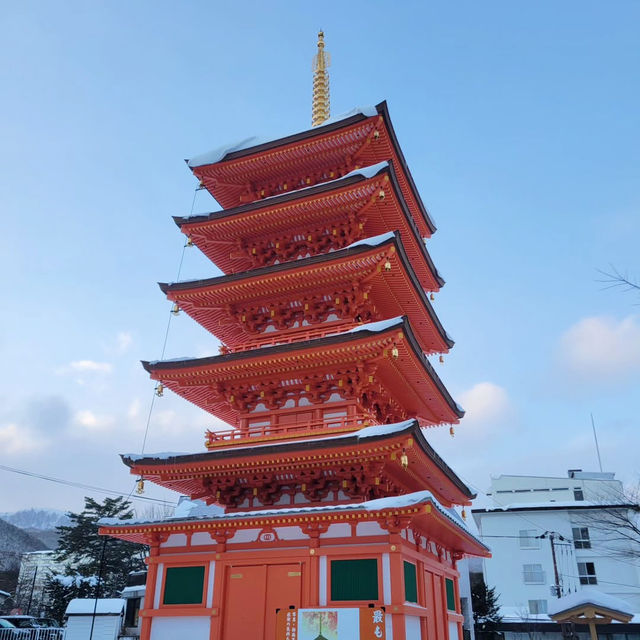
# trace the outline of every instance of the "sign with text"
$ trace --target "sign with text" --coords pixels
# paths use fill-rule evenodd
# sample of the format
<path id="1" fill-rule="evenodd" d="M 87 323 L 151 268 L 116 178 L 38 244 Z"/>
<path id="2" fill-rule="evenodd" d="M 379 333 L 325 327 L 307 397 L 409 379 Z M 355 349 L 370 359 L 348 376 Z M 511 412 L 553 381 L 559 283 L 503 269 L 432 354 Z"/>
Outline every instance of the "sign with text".
<path id="1" fill-rule="evenodd" d="M 381 607 L 373 608 L 350 608 L 296 609 L 281 610 L 277 612 L 276 640 L 385 640 L 385 612 Z"/>

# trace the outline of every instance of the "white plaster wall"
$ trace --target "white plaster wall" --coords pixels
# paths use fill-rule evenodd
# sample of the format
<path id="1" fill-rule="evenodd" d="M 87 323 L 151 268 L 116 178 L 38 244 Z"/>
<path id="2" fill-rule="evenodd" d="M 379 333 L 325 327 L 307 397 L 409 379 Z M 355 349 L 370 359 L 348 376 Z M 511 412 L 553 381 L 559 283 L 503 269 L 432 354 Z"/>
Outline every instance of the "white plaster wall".
<path id="1" fill-rule="evenodd" d="M 186 534 L 171 534 L 166 542 L 161 543 L 161 548 L 173 547 L 180 546 L 187 546 L 187 538 Z"/>
<path id="2" fill-rule="evenodd" d="M 281 540 L 295 540 L 306 539 L 307 537 L 302 531 L 299 526 L 294 526 L 290 527 L 275 527 L 275 530 L 278 536 Z"/>
<path id="3" fill-rule="evenodd" d="M 391 604 L 391 581 L 390 562 L 390 558 L 388 553 L 384 553 L 382 556 L 382 571 L 383 593 L 383 603 L 387 605 Z"/>
<path id="4" fill-rule="evenodd" d="M 364 536 L 383 535 L 387 533 L 377 522 L 361 522 L 357 524 L 356 531 L 356 536 Z"/>
<path id="5" fill-rule="evenodd" d="M 241 543 L 253 542 L 257 540 L 261 529 L 239 529 L 228 541 L 227 540 L 228 544 Z"/>
<path id="6" fill-rule="evenodd" d="M 209 545 L 215 544 L 215 541 L 211 537 L 209 533 L 205 532 L 197 532 L 192 535 L 191 544 L 192 546 L 196 546 Z"/>
<path id="7" fill-rule="evenodd" d="M 328 594 L 327 593 L 327 557 L 323 555 L 319 557 L 319 604 L 326 607 Z"/>
<path id="8" fill-rule="evenodd" d="M 209 640 L 210 632 L 210 618 L 203 616 L 177 616 L 175 617 L 154 617 L 151 626 L 150 640 L 176 640 L 181 638 L 191 640 Z"/>
<path id="9" fill-rule="evenodd" d="M 385 617 L 385 624 L 386 640 L 393 640 L 393 631 L 392 618 L 392 614 L 386 614 Z M 409 640 L 409 638 L 406 639 Z"/>
<path id="10" fill-rule="evenodd" d="M 346 523 L 334 523 L 329 526 L 326 532 L 320 535 L 320 538 L 350 537 L 351 533 L 351 526 Z"/>
<path id="11" fill-rule="evenodd" d="M 159 608 L 159 605 L 162 592 L 162 587 L 164 579 L 164 563 L 159 563 L 158 565 L 156 583 L 154 599 L 153 607 L 156 609 Z"/>
<path id="12" fill-rule="evenodd" d="M 215 572 L 216 564 L 214 560 L 209 563 L 209 569 L 208 580 L 206 588 L 206 607 L 211 608 L 213 604 L 213 596 L 214 588 Z"/>
<path id="13" fill-rule="evenodd" d="M 458 629 L 458 624 L 455 622 L 450 621 L 448 624 L 449 638 L 449 640 L 459 640 Z"/>
<path id="14" fill-rule="evenodd" d="M 405 631 L 407 640 L 421 640 L 420 618 L 416 616 L 411 616 L 407 615 L 405 618 Z"/>

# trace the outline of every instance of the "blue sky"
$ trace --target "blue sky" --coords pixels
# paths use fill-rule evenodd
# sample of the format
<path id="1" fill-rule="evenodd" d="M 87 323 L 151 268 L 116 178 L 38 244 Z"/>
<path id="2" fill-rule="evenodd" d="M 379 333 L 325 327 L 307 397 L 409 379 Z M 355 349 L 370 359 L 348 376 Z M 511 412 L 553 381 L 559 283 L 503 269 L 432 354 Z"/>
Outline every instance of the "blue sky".
<path id="1" fill-rule="evenodd" d="M 431 441 L 463 478 L 485 490 L 491 473 L 563 474 L 568 468 L 597 468 L 588 414 L 596 416 L 604 466 L 628 482 L 638 481 L 638 402 L 640 398 L 640 298 L 603 288 L 597 271 L 612 264 L 639 277 L 638 240 L 640 236 L 640 50 L 637 41 L 640 7 L 637 2 L 344 2 L 140 2 L 5 2 L 0 47 L 0 199 L 3 221 L 0 264 L 4 278 L 4 312 L 1 316 L 0 464 L 129 492 L 132 482 L 116 453 L 140 450 L 153 386 L 138 361 L 159 357 L 169 308 L 155 282 L 175 279 L 184 241 L 170 217 L 190 212 L 196 182 L 182 159 L 251 135 L 274 137 L 310 126 L 311 64 L 317 30 L 323 27 L 331 57 L 332 114 L 387 99 L 399 140 L 421 194 L 439 227 L 428 247 L 447 283 L 434 306 L 457 345 L 437 371 L 468 413 L 453 440 L 444 429 L 429 431 Z M 201 450 L 203 430 L 214 421 L 168 393 L 154 405 L 146 450 Z M 80 509 L 84 492 L 1 472 L 0 511 L 32 506 Z M 183 314 L 172 321 L 166 357 L 217 353 L 215 340 Z M 194 248 L 186 253 L 181 278 L 203 277 L 217 272 Z M 197 194 L 195 212 L 218 208 L 206 193 Z"/>

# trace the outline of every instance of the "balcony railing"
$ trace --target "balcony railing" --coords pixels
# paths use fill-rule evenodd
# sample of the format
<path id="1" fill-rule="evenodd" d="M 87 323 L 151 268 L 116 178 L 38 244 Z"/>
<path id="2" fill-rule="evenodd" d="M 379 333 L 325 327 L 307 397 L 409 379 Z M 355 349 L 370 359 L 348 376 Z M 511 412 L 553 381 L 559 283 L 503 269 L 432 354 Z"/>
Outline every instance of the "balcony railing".
<path id="1" fill-rule="evenodd" d="M 338 334 L 356 326 L 350 321 L 340 321 L 338 322 L 328 323 L 322 324 L 313 328 L 307 327 L 303 327 L 294 331 L 279 331 L 262 334 L 254 340 L 244 343 L 237 344 L 233 346 L 221 346 L 220 353 L 233 353 L 283 344 L 290 344 L 294 342 L 309 340 Z"/>
<path id="2" fill-rule="evenodd" d="M 233 429 L 217 431 L 207 430 L 205 444 L 208 449 L 224 446 L 231 446 L 245 444 L 249 442 L 302 438 L 311 436 L 316 437 L 323 435 L 330 436 L 335 434 L 357 430 L 372 424 L 371 420 L 362 416 L 351 417 L 343 416 L 332 418 L 326 417 L 322 420 L 294 424 L 276 425 L 266 424 L 254 425 L 241 429 Z"/>

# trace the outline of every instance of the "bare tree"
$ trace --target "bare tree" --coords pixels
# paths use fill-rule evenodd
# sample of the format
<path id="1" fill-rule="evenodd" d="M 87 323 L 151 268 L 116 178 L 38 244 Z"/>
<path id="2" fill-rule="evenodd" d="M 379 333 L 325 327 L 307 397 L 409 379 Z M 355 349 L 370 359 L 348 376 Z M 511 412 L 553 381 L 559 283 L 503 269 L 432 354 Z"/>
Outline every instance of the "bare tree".
<path id="1" fill-rule="evenodd" d="M 593 510 L 589 510 L 582 518 L 584 525 L 597 530 L 600 534 L 598 543 L 602 551 L 613 557 L 628 559 L 640 559 L 640 486 L 637 486 L 615 496 L 606 496 Z"/>
<path id="2" fill-rule="evenodd" d="M 604 289 L 615 288 L 619 288 L 626 292 L 631 291 L 640 291 L 640 282 L 634 279 L 626 272 L 620 272 L 615 266 L 611 265 L 609 267 L 609 271 L 597 270 L 603 278 L 598 281 L 606 285 Z"/>

